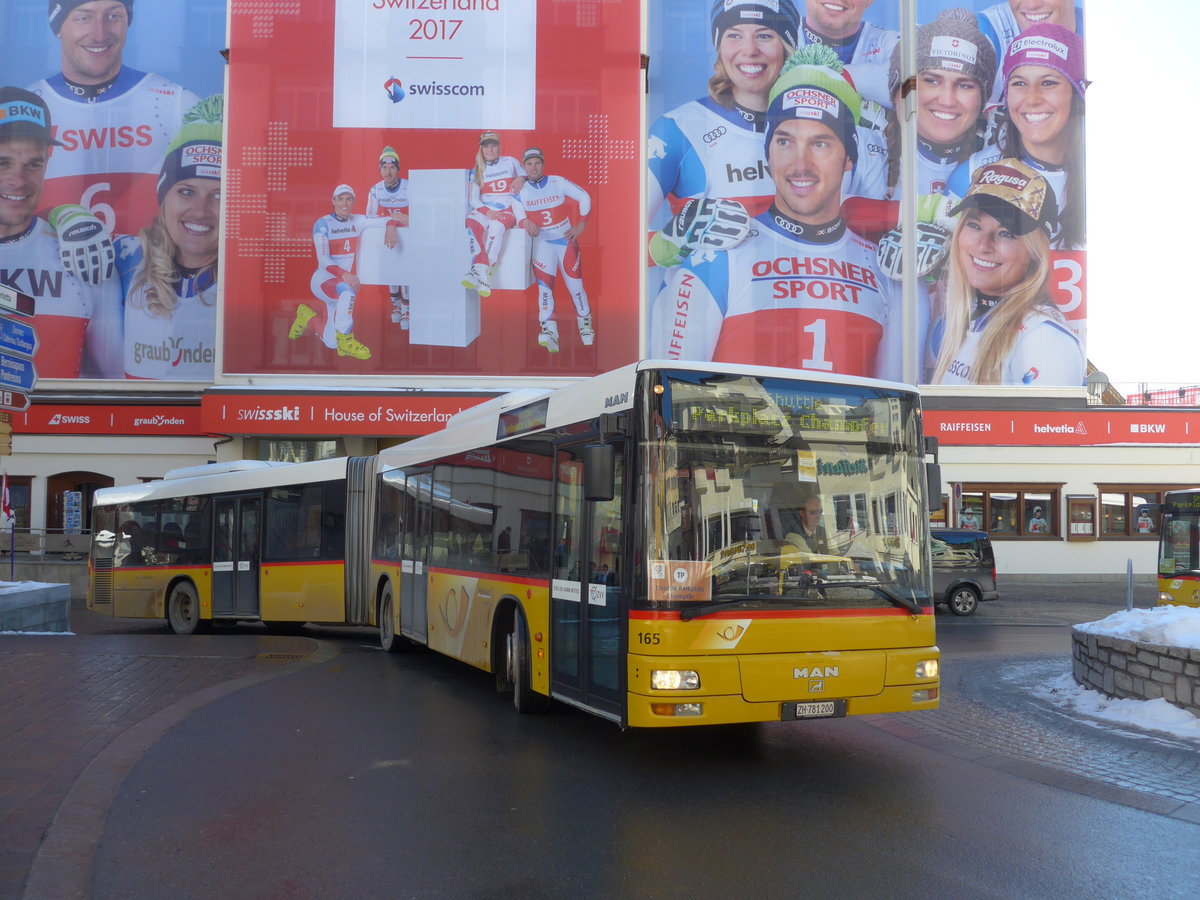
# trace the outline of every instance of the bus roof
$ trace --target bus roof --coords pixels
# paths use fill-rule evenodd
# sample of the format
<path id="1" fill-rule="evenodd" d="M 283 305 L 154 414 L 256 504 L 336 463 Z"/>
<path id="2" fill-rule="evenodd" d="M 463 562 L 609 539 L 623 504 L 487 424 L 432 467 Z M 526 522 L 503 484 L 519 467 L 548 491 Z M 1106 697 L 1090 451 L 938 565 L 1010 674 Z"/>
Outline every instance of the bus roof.
<path id="1" fill-rule="evenodd" d="M 95 506 L 121 505 L 149 500 L 254 490 L 269 487 L 320 482 L 345 478 L 349 457 L 300 463 L 278 463 L 248 468 L 227 469 L 217 463 L 217 471 L 205 472 L 203 466 L 194 467 L 198 474 L 188 475 L 184 470 L 173 470 L 166 478 L 136 484 L 106 488 L 96 491 L 93 502 Z"/>
<path id="2" fill-rule="evenodd" d="M 805 380 L 826 384 L 869 385 L 885 390 L 916 394 L 915 388 L 910 385 L 837 375 L 829 375 L 792 369 L 674 360 L 642 360 L 635 363 L 553 390 L 519 389 L 465 410 L 451 417 L 442 430 L 382 450 L 379 454 L 381 468 L 394 468 L 412 465 L 498 443 L 498 428 L 501 416 L 545 399 L 547 403 L 544 426 L 529 431 L 548 430 L 598 418 L 602 413 L 615 413 L 633 408 L 638 374 L 645 371 L 666 370 Z"/>

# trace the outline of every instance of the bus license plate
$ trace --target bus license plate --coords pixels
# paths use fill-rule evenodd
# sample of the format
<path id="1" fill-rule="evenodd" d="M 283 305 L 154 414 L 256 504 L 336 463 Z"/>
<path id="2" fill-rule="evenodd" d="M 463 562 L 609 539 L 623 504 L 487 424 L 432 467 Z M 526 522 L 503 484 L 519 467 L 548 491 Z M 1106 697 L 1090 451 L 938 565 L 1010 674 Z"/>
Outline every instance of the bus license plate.
<path id="1" fill-rule="evenodd" d="M 783 704 L 782 715 L 782 720 L 793 720 L 832 717 L 844 717 L 846 713 L 846 700 L 833 700 L 827 701 L 791 702 Z"/>

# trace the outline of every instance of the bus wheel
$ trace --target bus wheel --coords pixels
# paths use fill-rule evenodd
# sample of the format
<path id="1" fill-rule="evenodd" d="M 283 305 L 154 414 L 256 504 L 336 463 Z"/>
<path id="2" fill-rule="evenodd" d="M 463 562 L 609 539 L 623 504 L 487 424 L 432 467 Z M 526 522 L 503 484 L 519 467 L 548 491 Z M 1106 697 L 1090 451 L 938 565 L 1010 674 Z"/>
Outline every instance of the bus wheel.
<path id="1" fill-rule="evenodd" d="M 947 599 L 947 606 L 952 613 L 958 616 L 968 616 L 974 614 L 978 608 L 979 598 L 977 593 L 972 587 L 964 585 L 954 589 Z"/>
<path id="2" fill-rule="evenodd" d="M 406 649 L 407 641 L 397 633 L 394 622 L 394 601 L 392 589 L 390 583 L 384 586 L 380 599 L 377 618 L 381 647 L 385 652 L 394 653 L 400 652 Z"/>
<path id="3" fill-rule="evenodd" d="M 509 681 L 513 687 L 513 699 L 515 708 L 522 714 L 541 712 L 548 708 L 549 698 L 533 690 L 531 654 L 528 629 L 523 613 L 518 609 L 514 613 L 511 633 L 506 636 L 506 669 Z"/>
<path id="4" fill-rule="evenodd" d="M 197 632 L 201 625 L 199 601 L 194 586 L 187 582 L 181 582 L 172 588 L 167 605 L 167 616 L 170 627 L 176 634 L 189 635 Z"/>

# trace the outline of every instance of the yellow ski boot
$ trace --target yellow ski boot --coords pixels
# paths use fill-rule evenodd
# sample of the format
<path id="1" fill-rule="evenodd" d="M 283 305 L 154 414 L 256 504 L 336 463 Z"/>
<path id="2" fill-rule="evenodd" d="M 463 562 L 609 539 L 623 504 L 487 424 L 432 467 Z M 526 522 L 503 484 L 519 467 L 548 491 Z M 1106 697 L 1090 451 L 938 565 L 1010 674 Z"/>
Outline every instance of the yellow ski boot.
<path id="1" fill-rule="evenodd" d="M 337 351 L 339 356 L 348 356 L 365 361 L 371 357 L 371 351 L 351 334 L 338 332 L 336 336 L 337 346 Z"/>
<path id="2" fill-rule="evenodd" d="M 309 322 L 317 314 L 315 310 L 305 304 L 300 304 L 297 309 L 296 316 L 288 334 L 289 340 L 296 340 L 300 338 L 307 328 Z"/>

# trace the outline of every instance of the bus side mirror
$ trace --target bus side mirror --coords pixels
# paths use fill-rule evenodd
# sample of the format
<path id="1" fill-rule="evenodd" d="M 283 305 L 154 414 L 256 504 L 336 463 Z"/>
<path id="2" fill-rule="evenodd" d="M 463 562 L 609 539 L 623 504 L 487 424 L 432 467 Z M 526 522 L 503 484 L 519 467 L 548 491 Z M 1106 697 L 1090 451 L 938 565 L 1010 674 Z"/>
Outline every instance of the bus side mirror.
<path id="1" fill-rule="evenodd" d="M 611 501 L 615 495 L 615 445 L 605 443 L 586 446 L 583 451 L 584 473 L 584 489 L 585 499 L 589 501 Z"/>
<path id="2" fill-rule="evenodd" d="M 929 511 L 936 511 L 942 508 L 942 479 L 939 463 L 926 463 L 927 504 Z"/>

